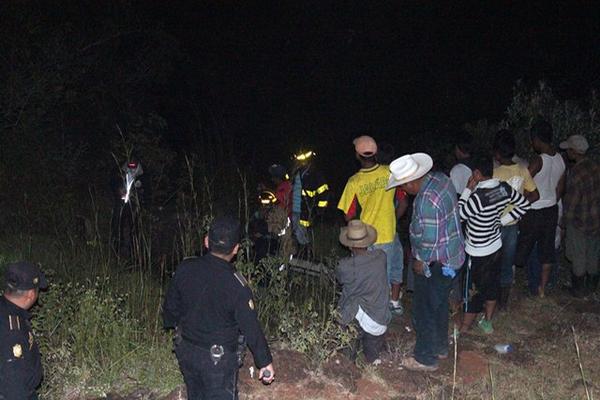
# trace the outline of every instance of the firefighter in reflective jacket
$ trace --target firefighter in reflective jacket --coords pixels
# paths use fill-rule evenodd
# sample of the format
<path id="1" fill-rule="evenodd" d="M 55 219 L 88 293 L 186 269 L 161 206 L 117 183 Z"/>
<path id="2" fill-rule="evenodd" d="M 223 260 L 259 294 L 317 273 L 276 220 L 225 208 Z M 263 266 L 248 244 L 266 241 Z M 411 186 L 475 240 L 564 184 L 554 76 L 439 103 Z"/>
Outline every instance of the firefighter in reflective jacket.
<path id="1" fill-rule="evenodd" d="M 329 188 L 321 173 L 315 167 L 313 162 L 316 155 L 314 151 L 310 150 L 300 152 L 294 155 L 295 165 L 292 181 L 292 219 L 295 237 L 299 245 L 305 245 L 310 242 L 307 229 L 311 227 L 314 221 L 316 214 L 321 214 L 328 205 L 328 200 Z"/>

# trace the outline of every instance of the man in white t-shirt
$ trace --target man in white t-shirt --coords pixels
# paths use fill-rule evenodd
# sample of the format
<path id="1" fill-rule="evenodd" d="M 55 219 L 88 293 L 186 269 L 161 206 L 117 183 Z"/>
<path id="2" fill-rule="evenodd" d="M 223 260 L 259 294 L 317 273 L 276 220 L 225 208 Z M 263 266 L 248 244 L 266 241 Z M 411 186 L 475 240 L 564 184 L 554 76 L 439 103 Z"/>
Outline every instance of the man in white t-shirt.
<path id="1" fill-rule="evenodd" d="M 450 171 L 449 175 L 458 195 L 466 188 L 468 181 L 472 174 L 471 161 L 470 163 L 473 144 L 473 138 L 468 132 L 462 131 L 456 135 L 454 146 L 454 153 L 458 163 L 454 165 Z"/>
<path id="2" fill-rule="evenodd" d="M 457 162 L 450 171 L 449 175 L 457 194 L 460 195 L 467 186 L 468 181 L 472 175 L 472 168 L 471 155 L 473 150 L 474 142 L 472 135 L 465 131 L 461 131 L 456 134 L 454 145 L 454 154 Z M 449 299 L 450 304 L 457 319 L 460 323 L 460 317 L 459 312 L 463 302 L 463 291 L 462 287 L 464 279 L 464 272 L 465 268 L 461 268 L 453 279 Z"/>
<path id="3" fill-rule="evenodd" d="M 562 157 L 552 144 L 553 134 L 552 126 L 546 121 L 540 120 L 531 127 L 530 132 L 532 146 L 538 155 L 529 162 L 529 170 L 539 191 L 539 199 L 532 204 L 531 209 L 521 221 L 518 248 L 514 263 L 519 266 L 525 266 L 529 255 L 537 242 L 538 259 L 542 265 L 542 273 L 537 292 L 540 297 L 545 297 L 545 289 L 550 277 L 552 266 L 556 261 L 555 246 L 555 232 L 558 221 L 558 208 L 557 203 L 560 199 L 564 191 L 565 175 L 566 166 Z"/>

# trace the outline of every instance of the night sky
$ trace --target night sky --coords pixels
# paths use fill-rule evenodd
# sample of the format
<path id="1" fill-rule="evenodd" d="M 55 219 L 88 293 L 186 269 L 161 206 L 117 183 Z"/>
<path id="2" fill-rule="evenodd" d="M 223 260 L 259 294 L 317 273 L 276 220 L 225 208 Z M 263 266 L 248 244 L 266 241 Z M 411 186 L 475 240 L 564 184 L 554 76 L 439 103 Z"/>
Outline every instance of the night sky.
<path id="1" fill-rule="evenodd" d="M 327 156 L 332 151 L 351 151 L 349 140 L 365 132 L 394 144 L 397 152 L 402 152 L 402 138 L 425 130 L 443 132 L 478 119 L 499 120 L 508 105 L 514 84 L 519 80 L 531 88 L 540 80 L 546 80 L 559 95 L 568 98 L 584 98 L 599 83 L 600 69 L 600 14 L 591 2 L 573 2 L 549 6 L 547 2 L 504 2 L 491 6 L 478 2 L 462 6 L 422 2 L 280 2 L 276 5 L 254 2 L 222 1 L 199 6 L 197 2 L 162 2 L 147 10 L 148 15 L 164 23 L 165 29 L 177 36 L 190 56 L 188 73 L 198 78 L 210 106 L 228 120 L 230 129 L 259 154 L 286 154 L 303 144 L 314 146 Z"/>
<path id="2" fill-rule="evenodd" d="M 355 169 L 351 139 L 364 133 L 395 146 L 395 157 L 417 149 L 406 144 L 425 132 L 438 134 L 441 142 L 451 142 L 451 133 L 467 122 L 485 119 L 495 122 L 502 118 L 518 80 L 526 88 L 534 88 L 541 79 L 547 82 L 561 99 L 585 100 L 600 83 L 600 7 L 594 2 L 489 2 L 459 2 L 301 1 L 121 1 L 66 2 L 60 7 L 49 1 L 14 2 L 28 7 L 0 7 L 0 16 L 13 27 L 10 31 L 19 36 L 21 20 L 31 20 L 25 32 L 36 32 L 30 26 L 43 25 L 50 33 L 59 32 L 55 43 L 72 38 L 81 42 L 68 47 L 69 62 L 76 63 L 80 54 L 83 65 L 99 60 L 89 79 L 73 68 L 78 80 L 79 105 L 87 106 L 86 113 L 74 108 L 56 127 L 97 147 L 107 142 L 103 132 L 109 132 L 135 110 L 138 114 L 155 113 L 167 120 L 164 141 L 180 154 L 191 151 L 201 155 L 215 149 L 203 148 L 194 141 L 201 131 L 226 137 L 238 163 L 263 172 L 272 162 L 288 163 L 293 152 L 305 146 L 316 150 L 323 171 L 340 185 Z M 165 65 L 165 75 L 159 80 L 146 80 L 136 86 L 128 83 L 141 55 L 151 54 L 151 50 L 136 51 L 142 35 L 147 42 L 156 33 L 156 40 L 168 40 L 174 51 L 143 62 Z M 33 33 L 28 43 L 33 48 L 44 41 Z M 90 133 L 97 116 L 103 133 Z M 112 159 L 105 148 L 97 158 Z M 70 108 L 57 104 L 60 112 Z"/>

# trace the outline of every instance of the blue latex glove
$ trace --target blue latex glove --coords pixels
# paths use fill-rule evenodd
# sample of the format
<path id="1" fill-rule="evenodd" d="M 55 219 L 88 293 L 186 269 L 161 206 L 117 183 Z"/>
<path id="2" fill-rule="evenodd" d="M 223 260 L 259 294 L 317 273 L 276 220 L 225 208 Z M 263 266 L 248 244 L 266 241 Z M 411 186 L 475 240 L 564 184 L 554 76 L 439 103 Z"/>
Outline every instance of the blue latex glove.
<path id="1" fill-rule="evenodd" d="M 445 266 L 443 266 L 442 269 L 442 273 L 443 275 L 448 277 L 453 278 L 456 276 L 456 272 L 453 268 Z"/>

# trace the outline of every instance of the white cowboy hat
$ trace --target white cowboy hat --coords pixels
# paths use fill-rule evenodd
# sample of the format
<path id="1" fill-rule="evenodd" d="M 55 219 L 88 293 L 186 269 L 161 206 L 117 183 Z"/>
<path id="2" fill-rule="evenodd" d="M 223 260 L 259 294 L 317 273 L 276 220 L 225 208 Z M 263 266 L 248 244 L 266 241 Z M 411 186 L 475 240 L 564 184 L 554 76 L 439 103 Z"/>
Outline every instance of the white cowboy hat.
<path id="1" fill-rule="evenodd" d="M 403 156 L 393 161 L 389 166 L 391 174 L 390 175 L 386 190 L 415 180 L 420 178 L 430 171 L 433 165 L 433 160 L 427 153 L 415 153 L 413 154 Z"/>
<path id="2" fill-rule="evenodd" d="M 340 231 L 339 239 L 342 245 L 352 248 L 366 248 L 375 243 L 377 236 L 377 232 L 374 227 L 373 227 L 357 219 L 349 221 L 347 227 L 342 227 Z"/>

